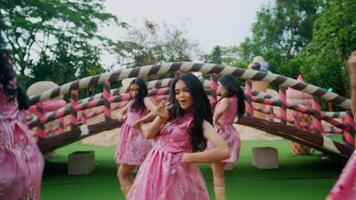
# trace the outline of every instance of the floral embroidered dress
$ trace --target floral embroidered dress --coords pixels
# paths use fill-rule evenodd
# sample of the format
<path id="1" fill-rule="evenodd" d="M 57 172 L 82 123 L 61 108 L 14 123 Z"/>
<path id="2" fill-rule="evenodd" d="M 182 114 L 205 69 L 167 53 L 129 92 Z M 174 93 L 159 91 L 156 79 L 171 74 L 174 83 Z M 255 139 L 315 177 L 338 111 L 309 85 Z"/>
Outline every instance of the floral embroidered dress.
<path id="1" fill-rule="evenodd" d="M 4 94 L 3 86 L 0 83 L 0 200 L 11 200 L 28 199 L 35 200 L 40 199 L 40 195 L 41 181 L 44 164 L 43 158 L 30 131 L 26 124 L 24 112 L 18 110 L 17 102 L 16 98 L 11 98 Z M 16 86 L 16 80 L 13 80 L 11 85 Z"/>
<path id="2" fill-rule="evenodd" d="M 215 125 L 215 128 L 217 132 L 224 140 L 231 150 L 231 153 L 229 158 L 222 161 L 220 162 L 231 163 L 232 163 L 238 160 L 238 156 L 240 151 L 241 143 L 238 132 L 237 131 L 233 126 L 233 122 L 237 114 L 237 98 L 238 97 L 234 96 L 229 98 L 231 103 L 230 104 L 229 108 L 223 113 L 219 120 L 219 121 L 222 126 L 222 128 L 217 128 Z M 212 146 L 213 145 L 209 142 L 208 146 L 209 150 Z M 216 107 L 220 106 L 221 101 L 219 101 L 216 106 Z"/>
<path id="3" fill-rule="evenodd" d="M 122 123 L 119 139 L 117 146 L 116 156 L 116 162 L 117 164 L 140 165 L 146 157 L 151 148 L 150 142 L 144 138 L 142 130 L 134 129 L 131 125 L 138 120 L 147 114 L 146 110 L 142 112 L 138 111 L 135 111 L 131 109 L 128 109 L 127 118 L 123 124 Z"/>
<path id="4" fill-rule="evenodd" d="M 137 175 L 134 183 L 130 191 L 127 196 L 127 200 L 205 200 L 209 199 L 208 193 L 203 176 L 197 166 L 193 165 L 186 165 L 181 162 L 182 156 L 184 152 L 191 152 L 190 136 L 188 132 L 193 122 L 193 113 L 188 113 L 183 116 L 172 120 L 166 123 L 155 138 L 153 143 L 153 147 L 142 164 Z"/>

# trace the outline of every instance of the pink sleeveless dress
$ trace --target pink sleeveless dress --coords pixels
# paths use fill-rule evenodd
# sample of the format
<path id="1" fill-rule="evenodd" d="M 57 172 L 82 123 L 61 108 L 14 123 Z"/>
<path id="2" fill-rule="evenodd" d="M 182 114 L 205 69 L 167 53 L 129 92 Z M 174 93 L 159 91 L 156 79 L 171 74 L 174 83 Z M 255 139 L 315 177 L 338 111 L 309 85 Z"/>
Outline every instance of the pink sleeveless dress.
<path id="1" fill-rule="evenodd" d="M 41 182 L 44 163 L 43 158 L 31 133 L 26 124 L 24 112 L 18 110 L 16 99 L 9 99 L 2 91 L 2 85 L 0 85 L 0 200 L 12 200 L 27 199 L 36 200 L 40 199 Z"/>
<path id="2" fill-rule="evenodd" d="M 233 122 L 236 116 L 237 112 L 237 98 L 238 97 L 234 96 L 230 98 L 230 102 L 231 102 L 229 107 L 223 114 L 220 118 L 219 121 L 222 125 L 223 128 L 219 128 L 215 127 L 215 128 L 217 132 L 224 140 L 229 147 L 231 151 L 230 157 L 229 158 L 222 161 L 221 162 L 229 163 L 233 163 L 237 161 L 238 159 L 239 154 L 241 145 L 241 143 L 238 132 L 237 131 L 233 126 Z M 219 101 L 216 106 L 216 107 L 220 106 L 221 101 Z M 209 143 L 207 148 L 211 148 L 212 144 L 210 143 Z"/>
<path id="3" fill-rule="evenodd" d="M 356 198 L 356 150 L 355 150 L 352 155 L 349 159 L 340 176 L 330 193 L 328 195 L 326 199 L 329 200 L 355 200 Z"/>
<path id="4" fill-rule="evenodd" d="M 181 159 L 184 152 L 191 152 L 190 136 L 188 131 L 192 124 L 193 120 L 193 113 L 188 113 L 181 117 L 179 117 L 166 123 L 161 129 L 157 136 L 154 138 L 153 147 L 145 160 L 142 164 L 139 170 L 134 183 L 130 191 L 127 196 L 127 200 L 205 200 L 209 199 L 208 193 L 203 176 L 197 166 L 193 165 L 186 165 L 181 163 Z"/>
<path id="5" fill-rule="evenodd" d="M 151 148 L 150 142 L 144 138 L 142 130 L 135 129 L 131 127 L 132 124 L 147 114 L 147 111 L 140 112 L 134 111 L 130 108 L 128 109 L 127 118 L 121 127 L 121 130 L 117 146 L 116 154 L 115 156 L 117 164 L 140 165 L 143 161 L 147 155 Z"/>

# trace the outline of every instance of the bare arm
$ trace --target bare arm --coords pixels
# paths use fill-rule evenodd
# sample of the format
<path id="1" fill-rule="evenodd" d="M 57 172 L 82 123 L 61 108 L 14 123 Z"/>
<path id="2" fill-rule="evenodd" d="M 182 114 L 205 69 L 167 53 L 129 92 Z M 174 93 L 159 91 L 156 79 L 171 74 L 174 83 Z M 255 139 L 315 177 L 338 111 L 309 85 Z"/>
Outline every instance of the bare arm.
<path id="1" fill-rule="evenodd" d="M 153 114 L 153 112 L 156 108 L 156 106 L 154 105 L 149 97 L 145 97 L 144 100 L 145 107 L 150 111 L 149 113 L 140 119 L 136 121 L 136 122 L 132 124 L 132 127 L 137 129 L 140 128 L 141 128 L 142 123 L 150 122 L 151 121 L 155 119 L 156 115 Z"/>
<path id="2" fill-rule="evenodd" d="M 229 158 L 230 154 L 230 150 L 226 143 L 224 141 L 217 133 L 211 124 L 204 120 L 203 125 L 203 131 L 204 137 L 214 145 L 214 148 L 202 152 L 190 153 L 184 153 L 183 155 L 182 162 L 189 163 L 207 163 L 220 161 Z"/>
<path id="3" fill-rule="evenodd" d="M 155 120 L 156 115 L 153 114 L 153 113 L 156 108 L 156 106 L 154 105 L 149 97 L 145 97 L 147 98 L 144 98 L 144 102 L 146 107 L 150 112 L 145 116 L 139 120 L 141 124 L 142 123 L 149 122 L 153 120 L 154 118 Z"/>
<path id="4" fill-rule="evenodd" d="M 123 122 L 127 117 L 127 112 L 129 107 L 131 103 L 131 101 L 130 101 L 121 109 L 120 110 L 118 114 L 118 118 L 117 116 L 119 122 Z"/>
<path id="5" fill-rule="evenodd" d="M 216 109 L 214 113 L 213 120 L 214 125 L 219 125 L 219 120 L 225 111 L 227 110 L 231 103 L 229 98 L 224 98 L 219 101 L 221 101 L 217 107 L 216 108 Z"/>
<path id="6" fill-rule="evenodd" d="M 151 139 L 155 137 L 158 133 L 161 127 L 166 121 L 166 120 L 158 116 L 157 116 L 151 124 L 150 122 L 150 124 L 144 131 L 144 137 L 147 139 Z"/>
<path id="7" fill-rule="evenodd" d="M 351 55 L 349 59 L 346 64 L 346 68 L 347 68 L 349 74 L 350 84 L 351 105 L 351 107 L 354 117 L 354 121 L 356 124 L 356 51 L 354 51 Z"/>
<path id="8" fill-rule="evenodd" d="M 155 137 L 158 133 L 162 125 L 168 120 L 169 116 L 168 110 L 167 109 L 167 105 L 164 103 L 160 103 L 157 107 L 152 113 L 152 114 L 156 116 L 156 117 L 153 122 L 149 124 L 149 126 L 143 131 L 145 139 L 151 139 Z"/>

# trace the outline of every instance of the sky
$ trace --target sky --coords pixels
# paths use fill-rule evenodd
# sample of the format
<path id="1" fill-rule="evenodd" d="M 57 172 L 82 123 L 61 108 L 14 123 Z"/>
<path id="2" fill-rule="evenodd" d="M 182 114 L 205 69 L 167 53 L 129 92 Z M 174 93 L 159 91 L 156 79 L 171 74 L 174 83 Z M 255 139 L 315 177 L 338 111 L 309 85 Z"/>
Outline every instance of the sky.
<path id="1" fill-rule="evenodd" d="M 238 45 L 247 37 L 252 35 L 251 26 L 256 20 L 256 13 L 263 6 L 267 4 L 273 0 L 181 0 L 105 0 L 106 10 L 117 16 L 120 19 L 130 24 L 137 24 L 145 19 L 151 20 L 157 23 L 168 23 L 180 27 L 185 26 L 187 38 L 198 43 L 204 52 L 210 52 L 214 46 L 218 45 L 225 46 Z M 106 35 L 114 39 L 119 39 L 123 37 L 123 31 L 106 30 Z M 107 56 L 105 64 L 110 63 L 111 59 Z"/>

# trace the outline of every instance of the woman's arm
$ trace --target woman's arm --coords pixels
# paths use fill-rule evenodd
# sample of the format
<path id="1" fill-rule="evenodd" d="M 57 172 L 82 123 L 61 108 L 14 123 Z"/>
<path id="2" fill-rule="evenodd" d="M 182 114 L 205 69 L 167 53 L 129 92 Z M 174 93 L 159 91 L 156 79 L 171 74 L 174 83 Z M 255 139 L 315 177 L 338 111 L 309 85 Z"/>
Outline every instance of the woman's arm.
<path id="1" fill-rule="evenodd" d="M 156 115 L 153 114 L 153 112 L 156 108 L 156 106 L 154 105 L 149 97 L 145 97 L 144 100 L 145 107 L 150 111 L 148 114 L 143 117 L 132 124 L 132 127 L 137 129 L 141 128 L 142 123 L 150 122 L 151 121 L 155 119 Z"/>
<path id="2" fill-rule="evenodd" d="M 119 122 L 124 122 L 122 121 L 126 120 L 127 116 L 127 112 L 129 107 L 131 103 L 131 101 L 130 101 L 121 109 L 120 110 L 118 114 L 118 118 L 117 116 Z"/>
<path id="3" fill-rule="evenodd" d="M 144 99 L 144 103 L 147 109 L 151 112 L 153 112 L 156 108 L 156 107 L 152 102 L 150 97 L 145 97 Z"/>
<path id="4" fill-rule="evenodd" d="M 187 163 L 204 163 L 215 162 L 223 160 L 229 158 L 230 154 L 230 150 L 226 143 L 224 141 L 217 133 L 211 124 L 204 120 L 203 125 L 203 131 L 204 137 L 214 145 L 214 148 L 202 152 L 190 153 L 184 153 L 183 155 L 182 162 Z"/>
<path id="5" fill-rule="evenodd" d="M 356 124 L 356 51 L 353 51 L 349 59 L 346 64 L 346 68 L 347 68 L 349 74 L 350 86 L 351 105 L 351 109 L 353 113 L 354 117 L 354 121 Z"/>
<path id="6" fill-rule="evenodd" d="M 165 122 L 167 120 L 160 118 L 162 117 L 157 116 L 152 123 L 150 123 L 148 127 L 145 130 L 144 128 L 143 134 L 144 132 L 144 137 L 147 139 L 151 139 L 155 137 L 158 133 L 161 127 Z"/>
<path id="7" fill-rule="evenodd" d="M 220 102 L 216 108 L 215 112 L 214 113 L 213 120 L 213 124 L 219 126 L 221 126 L 219 122 L 219 120 L 223 114 L 228 109 L 230 105 L 230 103 L 231 103 L 229 98 L 224 98 L 220 100 Z"/>
<path id="8" fill-rule="evenodd" d="M 151 139 L 155 137 L 158 133 L 162 125 L 168 120 L 169 116 L 168 109 L 167 111 L 167 106 L 164 102 L 160 102 L 162 103 L 159 103 L 155 110 L 152 113 L 152 115 L 156 116 L 156 117 L 153 122 L 149 124 L 149 126 L 143 131 L 145 139 Z"/>

